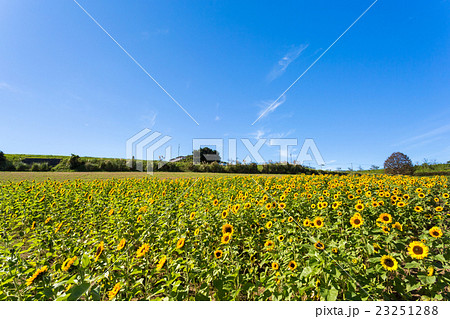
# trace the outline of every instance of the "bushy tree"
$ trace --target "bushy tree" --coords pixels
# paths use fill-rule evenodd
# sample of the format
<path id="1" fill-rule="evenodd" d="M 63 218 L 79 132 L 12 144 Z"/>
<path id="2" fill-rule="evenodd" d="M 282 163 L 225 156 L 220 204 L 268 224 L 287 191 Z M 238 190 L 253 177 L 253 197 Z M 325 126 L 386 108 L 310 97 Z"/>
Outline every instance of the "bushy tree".
<path id="1" fill-rule="evenodd" d="M 84 164 L 83 160 L 82 162 L 79 156 L 74 154 L 71 154 L 71 156 L 69 160 L 69 168 L 73 170 L 79 169 L 83 164 L 84 166 Z"/>
<path id="2" fill-rule="evenodd" d="M 6 162 L 6 158 L 3 152 L 4 151 L 0 151 L 0 163 Z"/>
<path id="3" fill-rule="evenodd" d="M 384 163 L 384 165 L 385 173 L 389 174 L 398 175 L 396 174 L 412 175 L 414 172 L 414 167 L 412 163 L 412 162 L 408 156 L 404 154 L 399 152 L 396 152 L 392 154 L 392 155 L 388 157 Z"/>
<path id="4" fill-rule="evenodd" d="M 200 148 L 200 150 L 194 150 L 193 152 L 193 156 L 195 160 L 200 159 L 200 163 L 205 163 L 220 162 L 221 158 L 219 152 L 208 147 L 202 147 L 204 148 Z"/>

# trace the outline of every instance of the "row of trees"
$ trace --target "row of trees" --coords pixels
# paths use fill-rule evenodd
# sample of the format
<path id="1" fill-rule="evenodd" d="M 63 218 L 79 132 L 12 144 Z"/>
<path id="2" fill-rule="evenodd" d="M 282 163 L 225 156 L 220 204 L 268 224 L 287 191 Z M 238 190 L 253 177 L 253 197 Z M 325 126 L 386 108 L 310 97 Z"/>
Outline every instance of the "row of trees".
<path id="1" fill-rule="evenodd" d="M 259 165 L 253 163 L 247 164 L 225 165 L 221 160 L 220 154 L 215 150 L 206 147 L 194 151 L 192 155 L 187 156 L 184 160 L 174 163 L 168 162 L 162 166 L 157 162 L 151 163 L 154 171 L 170 171 L 174 172 L 189 171 L 193 172 L 242 173 L 285 174 L 292 174 L 331 173 L 327 171 L 316 170 L 300 165 L 274 163 Z M 131 168 L 127 165 L 127 161 L 123 159 L 83 159 L 73 153 L 70 158 L 63 159 L 59 164 L 54 167 L 50 167 L 47 163 L 35 163 L 31 165 L 27 165 L 19 161 L 13 163 L 8 161 L 4 153 L 0 151 L 0 171 L 23 171 L 27 170 L 36 171 L 47 171 L 51 170 L 62 171 L 68 170 L 83 171 L 135 171 L 137 168 L 137 161 L 133 159 Z M 434 173 L 431 168 L 439 166 L 443 171 L 450 163 L 433 165 L 426 163 L 414 166 L 412 162 L 408 156 L 400 152 L 396 152 L 387 158 L 384 164 L 384 169 L 385 173 L 394 175 L 399 174 L 408 175 L 412 175 L 418 170 L 417 175 L 429 175 Z M 144 161 L 142 167 L 145 171 L 148 163 Z M 198 160 L 201 164 L 195 164 Z M 439 165 L 443 165 L 442 169 Z"/>

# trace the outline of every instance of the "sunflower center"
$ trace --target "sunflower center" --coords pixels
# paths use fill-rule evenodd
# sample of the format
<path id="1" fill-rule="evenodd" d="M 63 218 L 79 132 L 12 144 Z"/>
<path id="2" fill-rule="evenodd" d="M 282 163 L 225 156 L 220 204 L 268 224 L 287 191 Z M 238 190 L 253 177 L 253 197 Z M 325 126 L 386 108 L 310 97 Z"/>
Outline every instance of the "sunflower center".
<path id="1" fill-rule="evenodd" d="M 439 233 L 437 231 L 433 231 L 432 235 L 433 233 L 433 237 L 434 235 L 435 237 L 439 236 Z"/>
<path id="2" fill-rule="evenodd" d="M 354 223 L 357 225 L 361 223 L 362 222 L 358 219 L 355 219 Z"/>
<path id="3" fill-rule="evenodd" d="M 384 216 L 383 219 L 384 221 L 388 221 L 390 219 L 386 216 Z"/>
<path id="4" fill-rule="evenodd" d="M 423 254 L 423 248 L 419 246 L 414 246 L 413 249 L 412 249 L 415 254 L 419 255 Z"/>
<path id="5" fill-rule="evenodd" d="M 316 223 L 318 223 L 316 224 L 320 226 L 322 223 L 319 219 Z"/>
<path id="6" fill-rule="evenodd" d="M 393 267 L 394 265 L 394 263 L 392 259 L 386 259 L 384 262 L 387 267 Z"/>

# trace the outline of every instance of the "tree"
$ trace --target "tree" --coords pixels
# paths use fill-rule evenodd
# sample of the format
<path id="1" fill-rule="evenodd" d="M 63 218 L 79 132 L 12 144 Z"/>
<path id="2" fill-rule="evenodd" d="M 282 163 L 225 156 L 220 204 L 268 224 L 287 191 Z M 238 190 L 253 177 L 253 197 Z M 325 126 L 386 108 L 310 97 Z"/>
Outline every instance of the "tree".
<path id="1" fill-rule="evenodd" d="M 74 154 L 71 154 L 71 156 L 69 160 L 69 168 L 73 170 L 77 169 L 78 168 L 83 165 L 84 165 L 84 162 L 81 161 L 79 156 Z"/>
<path id="2" fill-rule="evenodd" d="M 370 169 L 373 170 L 378 170 L 380 167 L 376 165 L 371 165 Z"/>
<path id="3" fill-rule="evenodd" d="M 3 152 L 4 151 L 0 151 L 0 163 L 2 163 L 6 162 L 6 158 Z"/>
<path id="4" fill-rule="evenodd" d="M 414 172 L 414 167 L 411 161 L 408 156 L 404 154 L 399 152 L 396 152 L 392 154 L 392 155 L 388 157 L 384 163 L 384 165 L 385 173 L 390 174 L 396 175 L 397 174 L 412 175 Z"/>
<path id="5" fill-rule="evenodd" d="M 202 163 L 206 163 L 219 162 L 221 161 L 221 158 L 217 150 L 212 150 L 212 149 L 208 147 L 203 147 L 205 148 L 200 148 L 200 150 L 194 150 L 193 155 L 195 161 L 199 161 L 198 160 Z"/>

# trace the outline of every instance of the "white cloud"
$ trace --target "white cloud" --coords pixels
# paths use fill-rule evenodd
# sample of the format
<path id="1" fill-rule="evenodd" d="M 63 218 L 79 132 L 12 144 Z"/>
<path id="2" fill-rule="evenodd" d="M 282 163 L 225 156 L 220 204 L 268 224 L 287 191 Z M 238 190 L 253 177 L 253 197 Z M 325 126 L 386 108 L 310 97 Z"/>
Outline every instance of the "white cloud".
<path id="1" fill-rule="evenodd" d="M 221 118 L 217 115 L 216 114 L 215 121 L 219 121 L 220 119 Z"/>
<path id="2" fill-rule="evenodd" d="M 5 82 L 0 82 L 0 90 L 6 90 L 12 92 L 17 92 L 18 90 L 7 83 Z"/>
<path id="3" fill-rule="evenodd" d="M 266 116 L 274 111 L 281 105 L 286 102 L 286 97 L 284 94 L 278 101 L 270 100 L 262 101 L 258 104 L 261 109 L 258 114 L 258 119 L 259 119 Z"/>
<path id="4" fill-rule="evenodd" d="M 450 131 L 450 124 L 448 124 L 434 129 L 426 133 L 419 135 L 413 137 L 400 142 L 400 143 L 394 145 L 392 146 L 397 146 L 405 144 L 417 143 L 417 142 L 422 140 L 422 144 L 425 144 L 429 141 L 423 141 L 424 139 L 428 139 L 437 136 L 441 135 Z"/>
<path id="5" fill-rule="evenodd" d="M 262 130 L 258 130 L 255 132 L 250 133 L 249 136 L 250 136 L 256 139 L 261 139 L 266 133 L 265 131 L 261 129 Z"/>
<path id="6" fill-rule="evenodd" d="M 308 44 L 302 44 L 289 50 L 276 64 L 273 68 L 271 72 L 267 75 L 267 80 L 272 81 L 283 74 L 289 65 L 300 56 L 300 55 L 308 46 Z"/>
<path id="7" fill-rule="evenodd" d="M 146 127 L 148 127 L 150 128 L 154 126 L 156 122 L 157 114 L 157 112 L 150 111 L 149 114 L 141 116 L 141 120 L 145 122 Z"/>

